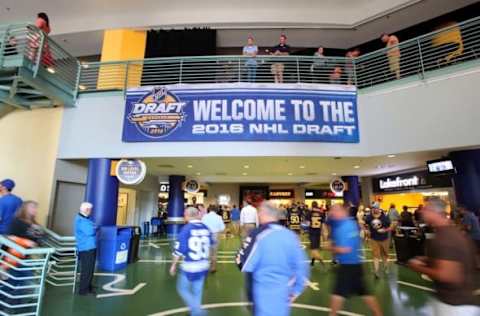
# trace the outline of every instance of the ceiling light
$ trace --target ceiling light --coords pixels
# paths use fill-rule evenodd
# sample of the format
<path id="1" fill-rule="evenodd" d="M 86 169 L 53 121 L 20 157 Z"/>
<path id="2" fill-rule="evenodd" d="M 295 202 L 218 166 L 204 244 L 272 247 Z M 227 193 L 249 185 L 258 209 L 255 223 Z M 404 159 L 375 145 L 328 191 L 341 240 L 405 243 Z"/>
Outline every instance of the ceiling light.
<path id="1" fill-rule="evenodd" d="M 249 175 L 245 172 L 241 174 L 244 176 L 246 176 Z"/>
<path id="2" fill-rule="evenodd" d="M 199 176 L 202 174 L 199 172 L 197 172 L 196 175 Z"/>
<path id="3" fill-rule="evenodd" d="M 191 164 L 187 165 L 187 168 L 193 168 L 193 165 L 189 165 Z"/>
<path id="4" fill-rule="evenodd" d="M 82 68 L 89 68 L 89 64 L 83 63 L 82 64 Z"/>
<path id="5" fill-rule="evenodd" d="M 386 157 L 390 158 L 394 158 L 397 156 L 393 154 L 390 154 Z"/>
<path id="6" fill-rule="evenodd" d="M 358 169 L 361 167 L 358 165 L 353 166 L 354 169 Z"/>
<path id="7" fill-rule="evenodd" d="M 304 165 L 300 165 L 299 168 L 301 169 L 305 169 L 305 166 Z"/>
<path id="8" fill-rule="evenodd" d="M 243 168 L 248 169 L 249 169 L 249 165 L 244 165 Z"/>
<path id="9" fill-rule="evenodd" d="M 332 173 L 332 176 L 336 176 L 338 174 L 336 173 Z"/>
<path id="10" fill-rule="evenodd" d="M 288 176 L 292 176 L 294 174 L 292 173 L 288 173 Z"/>
<path id="11" fill-rule="evenodd" d="M 85 85 L 81 85 L 81 84 L 77 87 L 81 90 L 86 90 L 87 88 Z"/>
<path id="12" fill-rule="evenodd" d="M 50 73 L 54 74 L 56 72 L 54 68 L 50 67 L 46 68 L 46 70 Z"/>

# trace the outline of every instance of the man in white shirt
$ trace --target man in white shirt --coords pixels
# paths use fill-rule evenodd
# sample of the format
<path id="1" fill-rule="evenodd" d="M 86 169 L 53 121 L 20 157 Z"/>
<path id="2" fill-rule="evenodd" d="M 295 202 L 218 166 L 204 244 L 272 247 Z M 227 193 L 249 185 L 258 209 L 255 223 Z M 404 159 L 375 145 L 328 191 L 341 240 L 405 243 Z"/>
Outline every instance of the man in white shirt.
<path id="1" fill-rule="evenodd" d="M 202 223 L 206 225 L 212 233 L 212 237 L 215 241 L 211 249 L 211 260 L 210 269 L 211 273 L 215 273 L 216 271 L 217 256 L 218 246 L 218 234 L 225 230 L 225 226 L 222 217 L 216 213 L 216 207 L 210 205 L 208 209 L 208 213 L 202 217 Z"/>
<path id="2" fill-rule="evenodd" d="M 251 231 L 257 227 L 258 227 L 258 222 L 257 209 L 251 205 L 247 202 L 244 202 L 244 206 L 241 211 L 240 218 L 240 223 L 242 230 L 242 238 L 244 238 L 248 237 Z"/>

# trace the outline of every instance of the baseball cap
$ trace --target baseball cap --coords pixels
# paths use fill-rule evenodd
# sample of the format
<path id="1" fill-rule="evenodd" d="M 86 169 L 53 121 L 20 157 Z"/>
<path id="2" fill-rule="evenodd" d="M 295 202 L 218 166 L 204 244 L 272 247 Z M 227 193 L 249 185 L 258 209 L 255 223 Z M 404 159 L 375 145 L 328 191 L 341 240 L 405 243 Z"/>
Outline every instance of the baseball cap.
<path id="1" fill-rule="evenodd" d="M 9 191 L 11 191 L 15 186 L 15 182 L 11 179 L 5 179 L 0 182 L 0 185 L 4 187 Z"/>

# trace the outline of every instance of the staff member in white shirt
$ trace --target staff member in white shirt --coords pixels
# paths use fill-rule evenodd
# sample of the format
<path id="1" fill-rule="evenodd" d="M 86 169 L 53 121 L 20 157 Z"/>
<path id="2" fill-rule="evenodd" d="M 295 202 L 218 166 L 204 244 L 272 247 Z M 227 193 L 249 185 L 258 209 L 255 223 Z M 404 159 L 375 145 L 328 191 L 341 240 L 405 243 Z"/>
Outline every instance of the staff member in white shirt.
<path id="1" fill-rule="evenodd" d="M 210 268 L 210 272 L 215 274 L 216 270 L 217 257 L 218 245 L 218 234 L 225 230 L 225 226 L 222 217 L 216 213 L 216 207 L 210 205 L 208 209 L 208 213 L 202 217 L 202 223 L 208 227 L 212 234 L 212 238 L 216 241 L 214 242 L 211 248 L 210 261 L 211 259 Z"/>
<path id="2" fill-rule="evenodd" d="M 257 209 L 253 206 L 248 203 L 250 202 L 245 201 L 244 204 L 245 206 L 242 208 L 240 216 L 240 223 L 242 230 L 242 238 L 244 239 L 249 236 L 251 231 L 257 227 L 258 227 L 258 220 Z"/>

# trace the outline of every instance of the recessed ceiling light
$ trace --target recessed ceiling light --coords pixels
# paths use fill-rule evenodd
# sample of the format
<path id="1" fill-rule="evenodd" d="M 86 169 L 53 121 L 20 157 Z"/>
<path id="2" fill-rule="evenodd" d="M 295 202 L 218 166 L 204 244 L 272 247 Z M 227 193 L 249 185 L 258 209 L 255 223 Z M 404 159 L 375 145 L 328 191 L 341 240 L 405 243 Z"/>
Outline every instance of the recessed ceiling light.
<path id="1" fill-rule="evenodd" d="M 304 165 L 300 165 L 299 168 L 301 169 L 305 169 L 305 166 Z"/>
<path id="2" fill-rule="evenodd" d="M 336 176 L 338 174 L 336 173 L 332 173 L 332 176 Z"/>
<path id="3" fill-rule="evenodd" d="M 393 158 L 397 156 L 393 154 L 390 154 L 386 157 L 391 158 Z"/>
<path id="4" fill-rule="evenodd" d="M 249 165 L 244 165 L 243 168 L 248 169 L 249 167 Z"/>
<path id="5" fill-rule="evenodd" d="M 358 165 L 353 166 L 354 169 L 358 169 L 361 167 Z"/>
<path id="6" fill-rule="evenodd" d="M 50 67 L 49 66 L 46 70 L 50 73 L 54 74 L 56 72 L 54 68 Z"/>
<path id="7" fill-rule="evenodd" d="M 245 172 L 241 174 L 244 176 L 246 176 L 249 175 Z"/>
<path id="8" fill-rule="evenodd" d="M 197 172 L 196 175 L 199 176 L 202 174 L 199 172 Z"/>
<path id="9" fill-rule="evenodd" d="M 85 90 L 88 88 L 84 85 L 81 84 L 77 87 L 81 90 Z"/>
<path id="10" fill-rule="evenodd" d="M 188 166 L 187 164 L 187 168 L 193 168 L 193 165 L 189 164 Z"/>
<path id="11" fill-rule="evenodd" d="M 292 173 L 288 173 L 288 176 L 292 176 L 294 174 Z"/>

